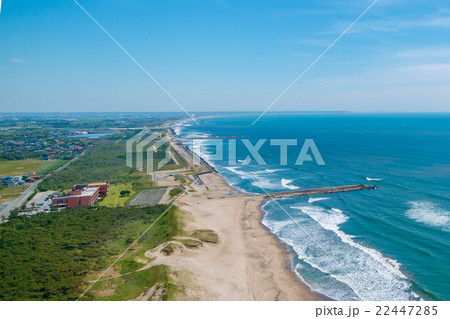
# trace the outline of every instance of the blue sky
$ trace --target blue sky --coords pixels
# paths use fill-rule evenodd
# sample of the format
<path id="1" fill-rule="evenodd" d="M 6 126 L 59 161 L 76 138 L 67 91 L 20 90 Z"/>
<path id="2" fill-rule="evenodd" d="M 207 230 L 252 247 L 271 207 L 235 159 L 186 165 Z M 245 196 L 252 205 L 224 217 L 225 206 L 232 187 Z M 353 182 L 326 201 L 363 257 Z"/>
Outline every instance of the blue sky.
<path id="1" fill-rule="evenodd" d="M 189 111 L 262 111 L 285 89 L 369 6 L 372 1 L 303 0 L 77 0 Z M 100 30 L 72 0 L 3 0 L 0 18 L 0 111 L 179 111 L 178 107 Z M 273 107 L 272 111 L 295 110 L 301 111 L 346 110 L 364 112 L 450 111 L 450 5 L 448 1 L 381 0 L 322 58 L 318 64 Z"/>

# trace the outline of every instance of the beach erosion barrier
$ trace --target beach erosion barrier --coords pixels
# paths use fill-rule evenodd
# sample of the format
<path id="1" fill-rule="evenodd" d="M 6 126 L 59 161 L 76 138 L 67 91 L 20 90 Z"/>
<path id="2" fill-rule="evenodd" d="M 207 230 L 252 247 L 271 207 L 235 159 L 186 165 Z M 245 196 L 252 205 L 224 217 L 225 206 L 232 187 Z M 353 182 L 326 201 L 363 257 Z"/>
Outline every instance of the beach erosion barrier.
<path id="1" fill-rule="evenodd" d="M 371 190 L 379 188 L 377 185 L 359 184 L 357 185 L 351 185 L 331 187 L 327 187 L 303 190 L 296 190 L 288 191 L 276 192 L 261 194 L 256 194 L 253 196 L 262 196 L 266 198 L 294 197 L 307 196 L 318 194 L 323 194 L 338 193 L 355 191 L 366 190 Z M 203 182 L 199 175 L 211 173 L 219 174 L 215 168 L 211 166 L 208 162 L 201 157 L 194 153 L 190 148 L 185 146 L 176 136 L 175 132 L 170 128 L 168 132 L 174 143 L 183 150 L 183 153 L 188 154 L 193 157 L 197 157 L 204 171 L 200 173 L 193 174 L 192 176 L 194 179 L 196 184 L 203 185 L 208 189 L 208 188 Z M 189 158 L 185 158 L 186 161 L 189 162 Z"/>

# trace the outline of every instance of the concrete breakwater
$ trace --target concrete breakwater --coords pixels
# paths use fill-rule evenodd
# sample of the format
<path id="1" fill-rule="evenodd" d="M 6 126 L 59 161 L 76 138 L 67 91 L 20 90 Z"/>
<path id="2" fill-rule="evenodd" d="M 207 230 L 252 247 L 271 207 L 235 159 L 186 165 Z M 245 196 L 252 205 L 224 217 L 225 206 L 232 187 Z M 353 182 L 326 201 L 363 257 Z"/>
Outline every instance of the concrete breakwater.
<path id="1" fill-rule="evenodd" d="M 325 194 L 345 192 L 378 189 L 377 185 L 360 184 L 356 185 L 351 185 L 331 187 L 327 187 L 312 189 L 277 192 L 254 195 L 257 196 L 262 196 L 266 198 L 294 197 L 297 196 L 308 196 L 316 194 Z M 205 185 L 199 175 L 211 173 L 219 173 L 209 163 L 195 153 L 189 148 L 185 146 L 175 134 L 176 133 L 171 128 L 167 132 L 177 150 L 176 150 L 180 155 L 184 157 L 186 162 L 194 164 L 194 157 L 200 164 L 203 169 L 203 172 L 191 175 L 194 179 L 196 184 L 201 185 Z M 247 194 L 240 194 L 243 195 Z"/>
<path id="2" fill-rule="evenodd" d="M 332 187 L 328 187 L 312 189 L 302 190 L 289 191 L 277 192 L 263 194 L 264 197 L 269 198 L 303 196 L 308 196 L 318 194 L 325 194 L 336 193 L 356 191 L 377 189 L 379 187 L 376 185 L 361 184 L 357 185 L 351 185 Z"/>

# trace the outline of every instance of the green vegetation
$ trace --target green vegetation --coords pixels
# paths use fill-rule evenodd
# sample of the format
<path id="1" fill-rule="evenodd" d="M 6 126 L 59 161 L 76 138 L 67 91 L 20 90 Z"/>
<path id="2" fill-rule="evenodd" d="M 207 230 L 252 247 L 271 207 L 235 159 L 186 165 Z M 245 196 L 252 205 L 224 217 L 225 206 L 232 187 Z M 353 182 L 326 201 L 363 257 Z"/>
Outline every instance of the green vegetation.
<path id="1" fill-rule="evenodd" d="M 104 300 L 115 301 L 137 299 L 144 291 L 149 293 L 149 298 L 151 298 L 152 287 L 154 287 L 153 294 L 159 294 L 159 296 L 153 296 L 153 299 L 170 300 L 175 292 L 178 290 L 177 286 L 173 284 L 169 275 L 170 271 L 169 267 L 162 265 L 158 265 L 144 270 L 106 281 L 100 282 L 93 288 L 93 292 L 98 296 L 92 299 L 95 300 Z M 83 298 L 83 300 L 89 299 L 91 298 Z"/>
<path id="2" fill-rule="evenodd" d="M 100 182 L 107 181 L 114 184 L 140 183 L 143 185 L 152 184 L 151 177 L 144 172 L 137 171 L 135 168 L 126 167 L 126 154 L 125 145 L 127 140 L 135 135 L 140 130 L 127 130 L 118 132 L 116 134 L 100 139 L 86 155 L 77 160 L 60 172 L 53 174 L 51 179 L 44 180 L 39 186 L 40 191 L 53 190 L 62 191 L 69 188 L 75 184 Z M 166 144 L 161 146 L 159 151 L 154 153 L 154 168 L 165 156 L 165 149 L 169 146 Z M 172 161 L 160 169 L 173 169 L 182 167 L 182 165 L 177 165 Z M 144 163 L 146 162 L 147 152 L 144 150 L 143 159 Z M 133 158 L 136 159 L 136 153 L 132 153 Z M 137 187 L 133 187 L 135 191 L 138 191 Z"/>
<path id="3" fill-rule="evenodd" d="M 53 161 L 44 161 L 37 159 L 26 159 L 23 160 L 0 161 L 0 176 L 13 176 L 22 175 L 31 171 L 34 171 L 38 173 L 45 168 L 54 164 Z"/>
<path id="4" fill-rule="evenodd" d="M 145 291 L 151 299 L 169 299 L 177 289 L 170 277 L 170 269 L 166 266 L 143 267 L 150 259 L 145 252 L 173 239 L 179 232 L 179 222 L 175 206 L 166 212 L 168 205 L 159 205 L 148 207 L 126 207 L 127 203 L 138 191 L 155 188 L 151 176 L 126 166 L 126 141 L 142 130 L 129 127 L 153 126 L 152 130 L 164 131 L 154 127 L 170 119 L 182 118 L 185 114 L 129 114 L 115 115 L 87 113 L 83 114 L 61 114 L 24 116 L 20 114 L 0 117 L 0 141 L 0 175 L 21 175 L 30 171 L 35 171 L 40 174 L 53 174 L 39 185 L 39 191 L 53 190 L 66 192 L 75 184 L 106 182 L 111 184 L 109 195 L 95 206 L 42 213 L 30 216 L 18 216 L 18 210 L 13 211 L 8 222 L 0 224 L 0 300 L 74 300 L 146 230 L 144 234 L 82 299 L 87 300 L 125 300 L 137 298 Z M 93 140 L 84 138 L 67 138 L 75 130 L 115 130 L 116 134 Z M 166 249 L 180 247 L 198 247 L 203 244 L 200 240 L 187 239 L 167 245 Z M 171 161 L 160 169 L 165 170 L 175 169 L 187 166 L 179 155 L 172 149 L 176 161 Z M 165 157 L 170 144 L 165 142 L 153 155 L 154 167 Z M 54 171 L 81 152 L 87 150 L 84 155 L 59 172 Z M 14 196 L 16 189 L 1 189 L 1 200 Z M 142 160 L 146 163 L 147 153 L 145 147 Z M 176 189 L 171 193 L 177 195 L 183 190 Z M 186 184 L 186 179 L 181 176 L 179 181 Z M 136 153 L 132 153 L 133 162 L 136 162 Z M 41 158 L 58 160 L 40 161 Z"/>
<path id="5" fill-rule="evenodd" d="M 12 160 L 41 159 L 61 159 L 65 160 L 70 159 L 81 152 L 76 147 L 86 148 L 93 141 L 86 139 L 79 139 L 67 138 L 73 133 L 68 129 L 57 129 L 45 127 L 36 127 L 32 128 L 28 126 L 26 127 L 11 127 L 5 130 L 0 130 L 0 160 Z"/>
<path id="6" fill-rule="evenodd" d="M 108 130 L 111 128 L 120 128 L 150 126 L 158 126 L 169 120 L 185 119 L 186 115 L 182 113 L 149 113 L 145 112 L 139 113 L 122 113 L 119 115 L 116 113 L 95 113 L 48 113 L 32 114 L 18 113 L 2 114 L 0 121 L 0 127 L 15 128 L 40 129 L 47 127 L 68 129 L 99 130 Z"/>
<path id="7" fill-rule="evenodd" d="M 135 271 L 141 268 L 142 268 L 143 264 L 138 262 L 134 260 L 127 260 L 123 262 L 122 261 L 121 271 L 123 274 L 127 274 Z"/>
<path id="8" fill-rule="evenodd" d="M 182 193 L 183 191 L 183 189 L 179 187 L 178 187 L 171 189 L 169 192 L 170 197 L 174 197 Z"/>
<path id="9" fill-rule="evenodd" d="M 189 165 L 185 162 L 185 159 L 181 156 L 179 154 L 173 147 L 170 147 L 171 153 L 175 158 L 178 163 L 180 163 L 180 165 L 185 165 L 185 166 Z"/>
<path id="10" fill-rule="evenodd" d="M 70 209 L 48 214 L 43 213 L 30 216 L 19 216 L 12 214 L 9 221 L 0 225 L 0 300 L 76 300 L 87 286 L 86 276 L 94 278 L 114 260 L 145 230 L 166 211 L 167 205 L 139 208 L 121 207 L 113 208 L 103 207 Z M 172 239 L 178 232 L 178 223 L 174 208 L 172 208 L 158 220 L 117 265 L 123 274 L 131 269 L 136 270 L 138 265 L 134 262 L 143 257 L 143 252 Z M 146 287 L 154 281 L 168 283 L 167 270 L 157 272 L 145 270 L 125 279 L 121 277 L 117 279 L 118 288 L 114 298 L 118 299 L 126 297 L 141 289 L 140 284 L 133 281 L 146 280 Z M 93 299 L 93 294 L 87 294 L 86 299 Z"/>
<path id="11" fill-rule="evenodd" d="M 132 188 L 136 193 L 143 190 L 153 188 L 154 186 L 154 182 L 150 180 L 142 180 L 135 182 L 132 183 Z"/>
<path id="12" fill-rule="evenodd" d="M 16 187 L 4 187 L 0 189 L 0 195 L 17 194 L 21 193 L 27 189 L 29 187 L 25 186 L 18 186 Z"/>
<path id="13" fill-rule="evenodd" d="M 52 190 L 62 191 L 71 188 L 72 185 L 77 184 L 99 182 L 107 181 L 113 184 L 129 183 L 135 181 L 140 175 L 133 169 L 126 166 L 125 139 L 134 135 L 135 131 L 126 131 L 102 139 L 84 156 L 61 171 L 53 174 L 51 179 L 44 180 L 39 186 L 41 191 Z"/>
<path id="14" fill-rule="evenodd" d="M 181 243 L 187 247 L 188 248 L 196 248 L 201 247 L 203 246 L 201 242 L 197 240 L 189 239 L 177 239 L 177 241 Z"/>
<path id="15" fill-rule="evenodd" d="M 126 204 L 130 199 L 132 197 L 129 195 L 133 195 L 136 193 L 133 189 L 132 185 L 113 185 L 109 187 L 108 196 L 104 198 L 100 203 L 99 201 L 99 205 L 110 207 L 122 206 Z M 128 196 L 124 196 L 123 197 L 122 192 L 127 192 Z"/>
<path id="16" fill-rule="evenodd" d="M 179 180 L 182 184 L 185 184 L 186 182 L 186 180 L 183 176 L 179 175 L 174 175 L 175 178 Z"/>
<path id="17" fill-rule="evenodd" d="M 174 155 L 177 159 L 179 163 L 180 164 L 176 164 L 172 158 L 171 158 L 169 162 L 160 168 L 158 168 L 158 163 L 166 157 L 166 151 L 169 147 L 170 149 L 170 144 L 168 142 L 158 147 L 157 151 L 152 153 L 153 159 L 153 164 L 154 170 L 158 170 L 165 171 L 178 169 L 183 168 L 187 165 L 184 161 L 184 160 L 179 157 Z M 144 150 L 143 157 L 143 162 L 146 163 L 147 161 L 147 154 L 146 150 L 149 148 L 153 147 L 153 146 L 157 141 L 156 139 L 154 142 L 146 146 Z M 146 167 L 144 167 L 145 171 Z"/>
<path id="18" fill-rule="evenodd" d="M 120 191 L 120 196 L 123 197 L 129 197 L 131 193 L 131 191 L 129 190 L 124 190 Z"/>
<path id="19" fill-rule="evenodd" d="M 5 195 L 1 195 L 1 199 L 5 200 L 8 199 L 12 199 L 16 198 L 20 196 L 20 194 L 7 194 Z"/>
<path id="20" fill-rule="evenodd" d="M 50 173 L 67 163 L 70 160 L 53 160 L 50 165 L 39 171 L 38 173 L 43 175 L 46 174 Z"/>
<path id="21" fill-rule="evenodd" d="M 189 236 L 200 240 L 204 242 L 213 243 L 218 243 L 218 236 L 214 231 L 210 230 L 197 230 L 190 232 Z"/>
<path id="22" fill-rule="evenodd" d="M 170 243 L 164 247 L 164 248 L 160 250 L 166 255 L 170 255 L 174 253 L 174 252 L 178 246 L 179 245 L 172 243 Z"/>

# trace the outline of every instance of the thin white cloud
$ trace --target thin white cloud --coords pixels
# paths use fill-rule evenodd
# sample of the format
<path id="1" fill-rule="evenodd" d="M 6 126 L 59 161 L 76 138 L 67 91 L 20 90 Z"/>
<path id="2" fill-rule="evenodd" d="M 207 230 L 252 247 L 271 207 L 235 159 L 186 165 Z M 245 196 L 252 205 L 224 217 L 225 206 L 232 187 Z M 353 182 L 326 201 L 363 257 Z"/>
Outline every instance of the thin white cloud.
<path id="1" fill-rule="evenodd" d="M 407 50 L 399 51 L 393 56 L 399 58 L 414 59 L 438 58 L 441 58 L 450 57 L 450 48 L 444 48 L 435 47 L 431 48 L 427 48 L 419 49 Z"/>
<path id="2" fill-rule="evenodd" d="M 396 17 L 392 17 L 387 19 L 373 19 L 368 21 L 364 21 L 353 28 L 350 32 L 353 33 L 361 33 L 373 31 L 376 32 L 397 32 L 408 29 L 429 27 L 442 28 L 450 28 L 450 13 L 439 11 L 432 14 L 418 18 L 417 17 L 408 19 Z M 330 30 L 322 33 L 325 34 L 335 33 L 340 30 L 345 26 L 346 22 L 342 21 L 338 21 Z"/>
<path id="3" fill-rule="evenodd" d="M 424 65 L 420 65 L 403 67 L 396 68 L 398 70 L 415 73 L 416 72 L 427 72 L 430 77 L 434 77 L 438 73 L 445 76 L 446 79 L 450 80 L 450 64 L 428 64 Z"/>
<path id="4" fill-rule="evenodd" d="M 12 58 L 11 57 L 10 62 L 15 63 L 30 63 L 31 61 L 26 60 L 19 58 Z"/>
<path id="5" fill-rule="evenodd" d="M 450 17 L 439 17 L 427 21 L 423 21 L 421 24 L 420 22 L 415 25 L 417 26 L 430 26 L 445 27 L 449 27 L 450 25 Z"/>

